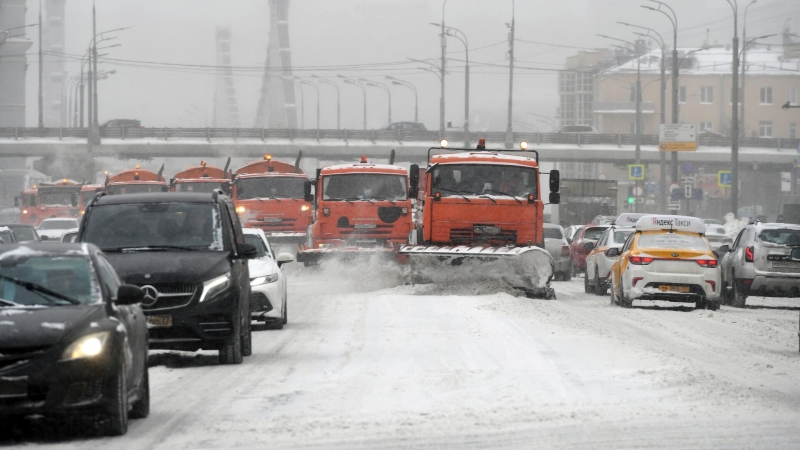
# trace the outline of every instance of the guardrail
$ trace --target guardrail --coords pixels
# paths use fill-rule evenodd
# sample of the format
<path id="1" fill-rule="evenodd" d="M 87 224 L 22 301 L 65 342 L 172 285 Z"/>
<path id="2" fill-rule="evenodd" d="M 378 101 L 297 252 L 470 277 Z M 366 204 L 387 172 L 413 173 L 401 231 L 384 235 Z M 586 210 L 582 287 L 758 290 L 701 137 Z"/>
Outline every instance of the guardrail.
<path id="1" fill-rule="evenodd" d="M 481 137 L 492 143 L 501 143 L 505 141 L 505 132 L 479 132 L 447 131 L 441 134 L 437 131 L 342 130 L 241 128 L 128 128 L 101 128 L 100 137 L 106 139 L 129 140 L 204 140 L 210 143 L 216 140 L 264 141 L 273 139 L 296 140 L 338 140 L 346 143 L 350 141 L 394 141 L 400 143 L 437 142 L 443 137 L 457 145 L 465 140 L 474 143 Z M 636 144 L 636 135 L 624 134 L 558 133 L 543 133 L 515 132 L 514 142 L 526 141 L 530 144 L 585 145 L 603 145 L 630 146 Z M 0 128 L 0 140 L 41 139 L 88 139 L 88 130 L 84 128 L 7 128 Z M 764 138 L 743 137 L 739 139 L 740 147 L 779 149 L 797 148 L 800 143 L 800 139 Z M 731 143 L 729 138 L 714 136 L 700 136 L 697 145 L 715 147 L 730 147 Z M 642 135 L 640 145 L 658 146 L 658 135 Z"/>

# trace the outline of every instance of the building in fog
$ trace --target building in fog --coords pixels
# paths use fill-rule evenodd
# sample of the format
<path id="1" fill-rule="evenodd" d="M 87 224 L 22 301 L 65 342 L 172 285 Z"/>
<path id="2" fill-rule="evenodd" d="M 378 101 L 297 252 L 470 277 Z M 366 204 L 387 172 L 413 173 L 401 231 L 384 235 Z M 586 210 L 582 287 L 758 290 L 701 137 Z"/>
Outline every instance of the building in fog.
<path id="1" fill-rule="evenodd" d="M 558 90 L 560 99 L 558 116 L 559 120 L 559 126 L 576 125 L 594 125 L 593 106 L 595 95 L 595 78 L 598 72 L 614 64 L 613 53 L 608 50 L 598 50 L 596 51 L 582 51 L 575 55 L 567 58 L 565 68 L 559 71 L 558 84 Z"/>
<path id="2" fill-rule="evenodd" d="M 25 20 L 26 9 L 25 0 L 0 0 L 0 127 L 25 127 L 26 91 L 26 79 L 27 59 L 26 54 L 32 45 L 32 41 L 25 35 L 37 29 L 35 27 L 19 28 L 26 25 Z"/>
<path id="3" fill-rule="evenodd" d="M 800 94 L 800 58 L 787 58 L 784 50 L 761 45 L 750 45 L 746 53 L 746 77 L 743 94 L 744 108 L 742 136 L 773 138 L 795 138 L 800 136 L 797 129 L 800 118 L 780 108 L 788 101 L 796 105 Z M 730 46 L 715 46 L 708 48 L 682 48 L 678 50 L 680 67 L 679 80 L 679 122 L 697 124 L 699 130 L 728 136 L 731 130 L 732 52 Z M 601 133 L 635 134 L 635 89 L 637 62 L 635 58 L 622 64 L 607 68 L 596 76 L 596 101 L 594 105 L 594 124 Z M 657 134 L 660 121 L 660 76 L 661 52 L 657 49 L 646 53 L 641 57 L 642 107 L 642 134 Z M 666 101 L 667 122 L 671 122 L 671 82 L 668 79 Z M 668 77 L 672 63 L 669 53 L 666 64 Z"/>
<path id="4" fill-rule="evenodd" d="M 44 126 L 49 127 L 59 127 L 66 126 L 66 113 L 65 88 L 66 74 L 65 63 L 66 59 L 63 55 L 65 51 L 65 26 L 64 22 L 65 10 L 65 0 L 45 0 L 43 16 L 44 25 L 42 31 L 43 49 L 44 55 L 42 92 L 44 105 L 43 110 Z"/>

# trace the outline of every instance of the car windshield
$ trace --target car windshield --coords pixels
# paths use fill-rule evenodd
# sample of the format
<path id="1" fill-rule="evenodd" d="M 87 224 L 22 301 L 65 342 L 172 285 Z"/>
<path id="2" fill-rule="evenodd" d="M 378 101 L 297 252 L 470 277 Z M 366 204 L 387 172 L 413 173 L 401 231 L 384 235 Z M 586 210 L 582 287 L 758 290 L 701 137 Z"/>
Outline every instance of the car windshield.
<path id="1" fill-rule="evenodd" d="M 163 192 L 166 190 L 166 186 L 162 184 L 123 184 L 119 185 L 115 185 L 109 186 L 108 190 L 109 194 L 115 195 L 120 194 L 140 193 Z"/>
<path id="2" fill-rule="evenodd" d="M 48 206 L 72 206 L 74 196 L 73 192 L 55 191 L 42 191 L 39 195 L 41 205 Z"/>
<path id="3" fill-rule="evenodd" d="M 516 197 L 524 197 L 530 194 L 536 196 L 538 183 L 536 169 L 523 166 L 474 164 L 447 164 L 434 167 L 432 176 L 434 192 L 438 192 L 443 196 L 474 195 L 508 195 Z"/>
<path id="4" fill-rule="evenodd" d="M 236 181 L 236 199 L 241 200 L 260 198 L 287 198 L 300 199 L 304 198 L 304 186 L 306 179 L 303 177 L 269 176 L 254 178 L 241 178 Z"/>
<path id="5" fill-rule="evenodd" d="M 584 233 L 583 239 L 591 240 L 595 240 L 599 239 L 602 234 L 609 228 L 607 227 L 588 227 Z"/>
<path id="6" fill-rule="evenodd" d="M 77 228 L 78 224 L 77 220 L 73 219 L 49 219 L 44 221 L 39 225 L 38 230 L 64 230 L 68 229 Z"/>
<path id="7" fill-rule="evenodd" d="M 181 182 L 174 185 L 175 192 L 189 192 L 210 193 L 217 189 L 221 189 L 223 184 L 227 184 L 228 183 L 214 182 Z"/>
<path id="8" fill-rule="evenodd" d="M 199 250 L 224 250 L 219 209 L 215 203 L 135 203 L 130 204 L 96 206 L 92 209 L 84 225 L 83 241 L 93 243 L 105 251 L 149 247 L 161 248 L 174 247 L 182 247 Z"/>
<path id="9" fill-rule="evenodd" d="M 649 234 L 640 236 L 637 244 L 639 248 L 646 249 L 706 250 L 708 249 L 708 245 L 705 239 L 697 235 L 688 235 L 669 233 L 663 234 Z"/>
<path id="10" fill-rule="evenodd" d="M 263 241 L 260 236 L 251 234 L 245 234 L 244 237 L 245 243 L 247 243 L 255 246 L 257 250 L 258 254 L 257 258 L 262 258 L 268 256 L 267 249 Z"/>
<path id="11" fill-rule="evenodd" d="M 35 232 L 33 228 L 28 226 L 9 226 L 13 232 L 18 242 L 27 241 L 35 241 L 36 237 Z"/>
<path id="12" fill-rule="evenodd" d="M 782 228 L 780 229 L 764 229 L 758 236 L 760 241 L 766 243 L 790 246 L 800 246 L 800 230 L 794 229 Z"/>
<path id="13" fill-rule="evenodd" d="M 550 228 L 546 227 L 545 229 L 544 227 L 544 238 L 547 239 L 562 239 L 563 235 L 560 229 L 558 228 Z"/>
<path id="14" fill-rule="evenodd" d="M 614 234 L 614 243 L 617 244 L 624 244 L 628 237 L 633 231 L 634 230 L 623 230 L 621 231 L 615 231 Z"/>
<path id="15" fill-rule="evenodd" d="M 407 200 L 407 177 L 404 175 L 361 173 L 359 174 L 350 174 L 330 175 L 323 178 L 323 200 L 352 200 L 363 199 Z"/>
<path id="16" fill-rule="evenodd" d="M 12 243 L 14 242 L 12 236 L 12 232 L 9 230 L 0 230 L 0 238 L 2 242 L 7 244 Z"/>
<path id="17" fill-rule="evenodd" d="M 25 252 L 12 251 L 5 254 L 0 254 L 0 276 L 11 278 L 27 283 L 32 283 L 68 297 L 84 304 L 95 303 L 102 299 L 92 266 L 87 256 L 69 255 L 38 255 Z M 70 305 L 71 303 L 35 289 L 29 289 L 6 278 L 0 278 L 0 299 L 22 305 Z M 0 301 L 0 308 L 9 305 Z"/>

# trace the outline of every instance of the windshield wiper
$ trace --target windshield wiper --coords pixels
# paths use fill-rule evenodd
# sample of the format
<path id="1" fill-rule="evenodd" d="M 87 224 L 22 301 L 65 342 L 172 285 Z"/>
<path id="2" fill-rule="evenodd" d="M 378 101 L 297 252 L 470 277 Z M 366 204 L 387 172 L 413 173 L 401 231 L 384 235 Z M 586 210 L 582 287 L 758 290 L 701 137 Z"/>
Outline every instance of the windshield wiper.
<path id="1" fill-rule="evenodd" d="M 505 192 L 492 190 L 490 189 L 488 189 L 483 192 L 487 192 L 494 193 L 507 196 L 512 198 L 518 202 L 519 204 L 523 203 L 517 197 Z"/>
<path id="2" fill-rule="evenodd" d="M 453 193 L 462 197 L 468 202 L 472 202 L 471 201 L 462 191 L 457 191 L 438 187 L 433 189 L 437 190 L 439 190 L 448 192 Z"/>
<path id="3" fill-rule="evenodd" d="M 4 275 L 0 275 L 0 279 L 22 286 L 31 291 L 38 293 L 43 293 L 58 299 L 69 302 L 74 305 L 80 305 L 81 302 L 63 294 L 59 293 L 40 285 Z M 48 297 L 41 296 L 46 299 Z"/>
<path id="4" fill-rule="evenodd" d="M 378 200 L 387 201 L 393 204 L 394 205 L 397 203 L 395 202 L 397 201 L 393 200 L 383 197 L 374 197 L 374 199 Z"/>
<path id="5" fill-rule="evenodd" d="M 102 251 L 108 253 L 134 252 L 139 251 L 158 251 L 177 250 L 192 251 L 196 250 L 196 248 L 184 246 L 166 245 L 146 245 L 144 246 L 138 246 L 110 248 L 103 248 Z"/>
<path id="6" fill-rule="evenodd" d="M 277 197 L 285 198 L 287 199 L 291 199 L 295 201 L 299 201 L 298 199 L 287 195 L 279 194 L 272 194 L 274 195 L 268 198 L 274 199 L 280 202 L 280 201 Z"/>
<path id="7" fill-rule="evenodd" d="M 27 306 L 12 301 L 0 298 L 0 304 L 2 304 L 8 306 Z"/>

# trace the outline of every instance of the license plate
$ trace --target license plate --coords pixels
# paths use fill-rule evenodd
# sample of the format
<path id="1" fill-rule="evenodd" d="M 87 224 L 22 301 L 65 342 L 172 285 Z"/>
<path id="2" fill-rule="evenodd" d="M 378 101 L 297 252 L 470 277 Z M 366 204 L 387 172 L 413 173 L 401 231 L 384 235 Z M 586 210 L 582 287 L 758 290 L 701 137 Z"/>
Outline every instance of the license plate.
<path id="1" fill-rule="evenodd" d="M 358 224 L 354 224 L 354 228 L 357 229 L 373 229 L 377 227 L 377 225 L 375 224 L 370 223 L 364 224 L 360 224 L 356 223 Z"/>
<path id="2" fill-rule="evenodd" d="M 278 217 L 268 217 L 263 219 L 263 222 L 268 223 L 278 223 L 282 222 L 282 218 Z"/>
<path id="3" fill-rule="evenodd" d="M 171 327 L 173 324 L 172 316 L 146 316 L 148 326 L 153 327 Z"/>
<path id="4" fill-rule="evenodd" d="M 658 287 L 661 292 L 670 292 L 685 293 L 689 293 L 690 291 L 689 287 L 687 286 L 678 286 L 662 285 Z"/>
<path id="5" fill-rule="evenodd" d="M 475 234 L 496 235 L 500 233 L 501 231 L 500 227 L 492 226 L 474 226 L 473 231 Z"/>
<path id="6" fill-rule="evenodd" d="M 20 377 L 23 379 L 13 380 L 0 380 L 0 398 L 8 398 L 27 397 L 27 381 L 26 377 Z"/>
<path id="7" fill-rule="evenodd" d="M 800 268 L 800 261 L 773 261 L 772 263 L 772 267 L 775 268 Z"/>

